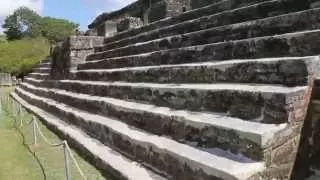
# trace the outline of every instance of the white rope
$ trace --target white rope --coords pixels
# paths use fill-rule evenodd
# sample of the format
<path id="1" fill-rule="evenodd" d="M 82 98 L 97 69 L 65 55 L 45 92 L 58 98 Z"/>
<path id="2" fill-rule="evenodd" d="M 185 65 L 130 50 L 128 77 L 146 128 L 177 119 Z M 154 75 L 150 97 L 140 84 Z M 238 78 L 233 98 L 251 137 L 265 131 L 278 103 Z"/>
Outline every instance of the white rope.
<path id="1" fill-rule="evenodd" d="M 88 180 L 87 179 L 80 167 L 71 150 L 67 142 L 65 143 L 67 144 L 65 144 L 68 151 L 72 160 L 76 167 L 78 171 L 84 180 Z"/>
<path id="2" fill-rule="evenodd" d="M 42 132 L 36 120 L 34 118 L 33 120 L 38 131 L 40 135 L 43 139 L 46 144 L 53 147 L 63 146 L 64 144 L 64 142 L 58 143 L 51 143 L 45 136 Z"/>
<path id="3" fill-rule="evenodd" d="M 82 177 L 84 180 L 88 180 L 87 179 L 80 167 L 79 164 L 75 158 L 67 142 L 68 141 L 64 141 L 60 143 L 50 143 L 49 141 L 42 132 L 39 126 L 37 121 L 34 119 L 36 127 L 37 128 L 40 135 L 44 140 L 46 144 L 50 145 L 51 146 L 56 147 L 65 145 L 71 158 L 77 169 L 79 173 Z"/>
<path id="4" fill-rule="evenodd" d="M 56 147 L 65 146 L 72 160 L 74 165 L 75 165 L 77 170 L 81 176 L 84 180 L 88 180 L 87 179 L 82 170 L 78 162 L 74 156 L 71 150 L 71 149 L 68 144 L 67 141 L 65 141 L 58 143 L 51 143 L 48 139 L 43 133 L 40 128 L 38 123 L 35 117 L 33 115 L 33 119 L 34 120 L 30 121 L 36 123 L 34 124 L 37 130 L 42 138 L 46 144 L 52 147 Z M 22 109 L 22 105 L 20 103 L 19 106 L 20 104 L 19 113 L 21 115 L 20 113 L 23 113 Z M 22 121 L 22 117 L 20 115 L 20 121 Z M 22 122 L 20 122 L 21 124 L 22 127 Z M 14 101 L 13 104 L 15 104 Z M 15 107 L 14 110 L 16 107 L 15 105 Z M 14 115 L 14 112 L 13 113 Z"/>

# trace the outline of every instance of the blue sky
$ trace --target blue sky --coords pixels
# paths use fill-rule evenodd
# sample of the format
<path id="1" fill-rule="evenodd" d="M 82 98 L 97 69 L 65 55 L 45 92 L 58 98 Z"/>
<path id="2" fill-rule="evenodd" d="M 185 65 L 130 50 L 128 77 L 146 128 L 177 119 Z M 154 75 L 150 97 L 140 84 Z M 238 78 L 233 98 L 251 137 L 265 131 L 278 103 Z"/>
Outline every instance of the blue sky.
<path id="1" fill-rule="evenodd" d="M 67 19 L 80 24 L 81 30 L 86 30 L 89 23 L 91 23 L 94 18 L 99 14 L 103 12 L 106 12 L 118 9 L 136 0 L 0 0 L 0 26 L 5 18 L 5 17 L 12 13 L 16 9 L 21 6 L 26 6 L 36 11 L 43 16 L 48 16 Z M 2 31 L 0 28 L 0 33 Z"/>
<path id="2" fill-rule="evenodd" d="M 91 23 L 94 18 L 99 14 L 103 12 L 117 9 L 132 1 L 104 0 L 45 0 L 44 3 L 43 16 L 50 16 L 69 19 L 80 24 L 82 30 L 86 29 L 88 24 Z"/>

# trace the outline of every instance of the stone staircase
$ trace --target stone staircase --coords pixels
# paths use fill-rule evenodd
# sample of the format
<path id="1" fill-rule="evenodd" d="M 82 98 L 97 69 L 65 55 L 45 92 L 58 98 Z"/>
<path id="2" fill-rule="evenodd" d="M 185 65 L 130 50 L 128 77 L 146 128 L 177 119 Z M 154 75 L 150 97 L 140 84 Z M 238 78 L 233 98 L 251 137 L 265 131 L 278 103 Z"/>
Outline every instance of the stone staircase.
<path id="1" fill-rule="evenodd" d="M 79 65 L 77 70 L 70 70 L 69 77 L 59 80 L 50 79 L 50 62 L 43 62 L 11 95 L 40 118 L 57 133 L 70 140 L 74 147 L 98 168 L 105 172 L 108 178 L 141 180 L 154 179 L 200 180 L 255 180 L 290 179 L 298 149 L 301 130 L 303 126 L 313 86 L 313 82 L 319 68 L 320 38 L 320 11 L 317 7 L 320 1 L 284 0 L 261 1 L 257 0 L 221 0 L 211 5 L 184 13 L 178 16 L 158 21 L 142 27 L 122 32 L 105 39 L 104 45 L 95 47 L 95 53 L 86 57 L 86 62 Z"/>

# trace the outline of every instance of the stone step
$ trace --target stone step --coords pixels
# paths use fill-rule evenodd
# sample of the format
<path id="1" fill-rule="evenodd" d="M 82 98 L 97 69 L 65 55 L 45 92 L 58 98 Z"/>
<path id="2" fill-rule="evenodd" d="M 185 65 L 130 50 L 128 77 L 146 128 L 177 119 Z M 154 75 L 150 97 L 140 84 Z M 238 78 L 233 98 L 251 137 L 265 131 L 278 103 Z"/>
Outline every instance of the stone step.
<path id="1" fill-rule="evenodd" d="M 44 73 L 32 72 L 34 73 L 29 73 L 27 77 L 29 77 L 42 80 L 48 79 L 50 76 L 50 74 L 48 73 Z"/>
<path id="2" fill-rule="evenodd" d="M 250 122 L 218 114 L 198 113 L 184 110 L 178 111 L 172 109 L 159 107 L 116 99 L 77 93 L 58 89 L 39 88 L 29 84 L 23 83 L 21 88 L 31 93 L 73 106 L 88 112 L 118 119 L 121 121 L 154 134 L 170 137 L 180 142 L 190 144 L 196 147 L 207 148 L 218 148 L 238 154 L 242 154 L 254 160 L 263 160 L 264 156 L 263 152 L 270 144 L 270 142 L 276 133 L 285 128 L 287 124 L 282 124 L 278 125 L 272 124 L 263 124 L 255 122 Z"/>
<path id="3" fill-rule="evenodd" d="M 84 156 L 88 159 L 92 159 L 91 163 L 106 174 L 106 176 L 116 178 L 132 180 L 165 180 L 166 178 L 160 176 L 145 168 L 139 164 L 125 157 L 119 153 L 111 149 L 95 139 L 89 136 L 78 128 L 62 121 L 57 117 L 27 102 L 14 92 L 10 95 L 17 101 L 25 108 L 32 112 L 54 131 L 68 140 L 69 145 L 72 145 L 78 152 L 80 154 Z"/>
<path id="4" fill-rule="evenodd" d="M 53 58 L 49 57 L 46 59 L 41 61 L 41 64 L 46 63 L 51 63 L 52 59 Z"/>
<path id="5" fill-rule="evenodd" d="M 240 83 L 275 84 L 282 84 L 288 86 L 299 86 L 308 84 L 310 73 L 316 71 L 318 66 L 316 65 L 320 60 L 318 56 L 313 56 L 309 57 L 292 57 L 278 58 L 258 59 L 236 60 L 217 62 L 210 62 L 186 64 L 136 67 L 113 69 L 104 69 L 103 63 L 88 63 L 78 68 L 87 70 L 81 70 L 71 72 L 72 79 L 80 80 L 103 81 L 115 81 L 138 82 L 169 83 L 210 83 L 223 82 Z"/>
<path id="6" fill-rule="evenodd" d="M 243 22 L 237 24 L 233 24 L 225 26 L 212 28 L 185 34 L 178 34 L 181 32 L 177 32 L 178 35 L 174 35 L 175 32 L 169 28 L 168 33 L 175 36 L 166 37 L 166 31 L 159 30 L 123 40 L 120 42 L 116 42 L 97 49 L 97 55 L 91 55 L 87 58 L 93 58 L 97 59 L 121 56 L 144 53 L 154 51 L 177 48 L 198 45 L 220 42 L 234 40 L 245 39 L 249 38 L 274 35 L 300 31 L 318 29 L 320 26 L 320 20 L 317 18 L 320 14 L 320 9 L 311 9 L 309 10 L 301 11 L 283 15 L 256 20 Z"/>
<path id="7" fill-rule="evenodd" d="M 36 73 L 46 74 L 50 74 L 51 70 L 51 68 L 45 67 L 37 67 L 39 68 L 35 68 L 33 72 Z"/>
<path id="8" fill-rule="evenodd" d="M 312 94 L 313 99 L 315 99 L 320 100 L 320 77 L 316 77 L 315 82 L 314 80 L 313 95 Z"/>
<path id="9" fill-rule="evenodd" d="M 223 155 L 219 154 L 218 155 L 200 150 L 191 146 L 179 143 L 168 138 L 155 135 L 142 131 L 138 130 L 119 121 L 109 118 L 86 112 L 50 99 L 37 96 L 21 89 L 17 87 L 16 93 L 30 104 L 40 107 L 44 110 L 56 115 L 62 120 L 66 121 L 75 125 L 93 137 L 99 140 L 113 149 L 137 161 L 143 162 L 145 164 L 153 167 L 153 169 L 167 174 L 170 179 L 226 179 L 230 180 L 247 179 L 253 175 L 265 169 L 265 164 L 261 162 L 249 162 L 231 159 L 227 153 Z"/>
<path id="10" fill-rule="evenodd" d="M 42 63 L 37 66 L 40 68 L 51 68 L 51 63 Z"/>
<path id="11" fill-rule="evenodd" d="M 307 87 L 304 86 L 291 88 L 278 86 L 262 85 L 230 84 L 160 84 L 142 83 L 108 82 L 86 81 L 60 80 L 62 81 L 42 82 L 43 86 L 86 94 L 93 94 L 97 96 L 109 97 L 155 105 L 162 107 L 168 107 L 180 110 L 189 110 L 193 111 L 221 113 L 227 115 L 240 118 L 248 121 L 277 124 L 282 123 L 289 122 L 296 118 L 294 111 L 296 108 L 300 108 L 302 99 L 304 98 Z M 29 79 L 30 84 L 37 86 Z"/>
<path id="12" fill-rule="evenodd" d="M 172 64 L 180 64 L 198 62 L 218 61 L 234 59 L 263 58 L 297 56 L 307 56 L 318 55 L 320 52 L 320 30 L 314 30 L 312 31 L 307 31 L 271 36 L 224 42 L 202 45 L 181 48 L 177 49 L 165 50 L 142 54 L 99 60 L 90 62 L 80 65 L 80 69 L 84 69 L 89 63 L 94 66 L 102 67 L 106 69 L 142 66 L 150 66 Z"/>
<path id="13" fill-rule="evenodd" d="M 201 19 L 201 17 L 212 15 L 217 13 L 216 17 L 221 16 L 217 19 L 221 23 L 226 20 L 227 17 L 235 17 L 228 19 L 228 21 L 235 20 L 239 22 L 254 18 L 257 19 L 264 17 L 275 15 L 283 14 L 291 12 L 298 11 L 314 7 L 311 5 L 315 2 L 296 0 L 274 0 L 270 1 L 252 0 L 226 0 L 213 5 L 191 11 L 186 12 L 178 16 L 169 18 L 143 26 L 139 28 L 119 33 L 114 36 L 106 38 L 105 43 L 107 44 L 140 34 L 150 31 L 160 29 L 167 26 L 185 23 L 184 21 L 194 20 L 199 22 L 200 20 L 205 21 L 206 17 Z M 249 7 L 244 7 L 256 3 L 260 3 L 258 2 L 263 2 L 258 5 L 252 5 L 260 7 L 257 9 L 253 9 L 250 11 L 245 9 Z M 229 10 L 238 8 L 244 6 L 243 10 L 238 10 L 239 13 L 229 12 L 231 13 L 223 12 Z M 187 32 L 190 27 L 180 30 L 182 34 Z M 202 23 L 195 26 L 196 27 L 201 27 Z M 225 22 L 225 24 L 230 24 L 230 22 Z M 213 23 L 216 21 L 208 21 Z M 270 12 L 273 8 L 274 11 Z"/>

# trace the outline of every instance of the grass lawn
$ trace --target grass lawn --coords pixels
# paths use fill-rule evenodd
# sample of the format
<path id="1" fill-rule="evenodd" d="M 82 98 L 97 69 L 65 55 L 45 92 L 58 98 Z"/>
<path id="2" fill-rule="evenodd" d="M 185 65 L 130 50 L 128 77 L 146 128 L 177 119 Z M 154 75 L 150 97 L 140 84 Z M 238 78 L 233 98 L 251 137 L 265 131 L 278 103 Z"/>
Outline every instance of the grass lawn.
<path id="1" fill-rule="evenodd" d="M 65 175 L 63 147 L 52 147 L 46 144 L 42 138 L 38 135 L 38 142 L 36 147 L 32 145 L 33 137 L 32 124 L 30 124 L 32 118 L 31 114 L 24 112 L 23 115 L 23 125 L 21 128 L 19 123 L 15 123 L 10 113 L 11 109 L 12 106 L 6 106 L 8 112 L 0 111 L 0 180 L 62 180 L 66 179 Z M 83 159 L 75 152 L 72 152 L 79 163 L 81 168 L 86 176 L 88 180 L 104 180 L 105 178 L 91 165 Z M 44 135 L 48 138 L 50 142 L 59 142 L 63 141 L 60 139 L 38 120 L 39 125 Z M 79 180 L 82 178 L 72 163 L 72 179 Z M 0 95 L 7 95 L 12 89 L 10 88 L 0 88 Z"/>
<path id="2" fill-rule="evenodd" d="M 33 155 L 24 147 L 23 143 L 23 139 L 21 135 L 17 131 L 14 127 L 14 123 L 12 119 L 5 116 L 3 111 L 0 116 L 0 180 L 31 180 L 43 179 L 43 175 L 42 175 L 40 167 L 34 159 Z"/>

